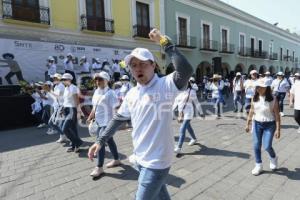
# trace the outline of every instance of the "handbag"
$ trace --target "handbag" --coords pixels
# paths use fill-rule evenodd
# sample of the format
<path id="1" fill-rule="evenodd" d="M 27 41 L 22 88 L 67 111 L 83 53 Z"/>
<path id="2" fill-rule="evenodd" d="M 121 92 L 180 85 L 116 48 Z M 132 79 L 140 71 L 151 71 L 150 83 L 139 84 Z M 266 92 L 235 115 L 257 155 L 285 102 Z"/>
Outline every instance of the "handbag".
<path id="1" fill-rule="evenodd" d="M 188 95 L 188 96 L 184 104 L 182 111 L 181 110 L 178 114 L 177 121 L 178 123 L 182 123 L 184 119 L 184 112 L 183 112 L 187 104 L 187 103 L 189 100 L 191 90 L 190 88 Z"/>

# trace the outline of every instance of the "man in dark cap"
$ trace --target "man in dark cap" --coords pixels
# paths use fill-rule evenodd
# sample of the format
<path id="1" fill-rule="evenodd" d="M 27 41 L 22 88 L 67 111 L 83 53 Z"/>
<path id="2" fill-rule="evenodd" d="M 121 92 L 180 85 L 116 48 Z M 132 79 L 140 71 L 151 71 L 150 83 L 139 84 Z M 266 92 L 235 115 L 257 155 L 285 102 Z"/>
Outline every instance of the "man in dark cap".
<path id="1" fill-rule="evenodd" d="M 15 74 L 19 82 L 20 81 L 24 81 L 21 69 L 19 65 L 14 59 L 14 55 L 10 53 L 6 53 L 1 56 L 5 59 L 0 61 L 7 63 L 6 65 L 1 65 L 1 67 L 10 67 L 10 71 L 5 77 L 5 78 L 8 83 L 9 84 L 13 84 L 11 80 L 11 76 L 12 78 Z"/>

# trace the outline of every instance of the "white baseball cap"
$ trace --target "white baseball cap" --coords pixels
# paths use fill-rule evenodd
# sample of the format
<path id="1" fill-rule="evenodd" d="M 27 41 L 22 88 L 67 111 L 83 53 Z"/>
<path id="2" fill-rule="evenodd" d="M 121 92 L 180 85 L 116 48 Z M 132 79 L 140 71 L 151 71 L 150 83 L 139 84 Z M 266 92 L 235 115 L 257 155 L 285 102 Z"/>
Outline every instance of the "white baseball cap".
<path id="1" fill-rule="evenodd" d="M 250 73 L 250 75 L 254 74 L 258 74 L 257 70 L 251 70 Z"/>
<path id="2" fill-rule="evenodd" d="M 194 83 L 195 79 L 194 77 L 190 77 L 189 81 L 193 81 Z"/>
<path id="3" fill-rule="evenodd" d="M 294 76 L 300 76 L 300 73 L 295 73 Z"/>
<path id="4" fill-rule="evenodd" d="M 81 60 L 86 59 L 86 56 L 83 56 L 82 55 Z"/>
<path id="5" fill-rule="evenodd" d="M 62 75 L 58 73 L 55 73 L 53 76 L 53 78 L 56 78 L 60 80 L 61 78 L 62 80 Z"/>
<path id="6" fill-rule="evenodd" d="M 264 78 L 257 80 L 255 84 L 257 87 L 267 87 L 270 85 L 267 85 L 265 78 Z"/>
<path id="7" fill-rule="evenodd" d="M 54 61 L 55 59 L 51 56 L 49 56 L 48 59 L 50 61 Z"/>
<path id="8" fill-rule="evenodd" d="M 69 56 L 73 57 L 72 53 L 68 53 L 67 56 L 68 57 Z"/>
<path id="9" fill-rule="evenodd" d="M 267 71 L 266 70 L 265 75 L 270 75 L 270 73 L 271 72 Z"/>
<path id="10" fill-rule="evenodd" d="M 103 72 L 97 73 L 94 74 L 94 79 L 98 77 L 102 78 L 108 81 L 110 80 L 110 76 L 109 75 L 107 72 L 101 71 Z"/>
<path id="11" fill-rule="evenodd" d="M 277 73 L 278 76 L 284 76 L 284 73 L 280 71 L 280 72 Z"/>
<path id="12" fill-rule="evenodd" d="M 72 80 L 73 80 L 73 76 L 69 73 L 64 73 L 66 74 L 63 74 L 61 79 Z"/>
<path id="13" fill-rule="evenodd" d="M 96 58 L 96 60 L 95 58 L 96 62 L 100 63 L 100 58 Z"/>
<path id="14" fill-rule="evenodd" d="M 140 60 L 145 61 L 150 60 L 154 62 L 154 57 L 152 53 L 147 49 L 143 48 L 137 48 L 133 50 L 130 55 L 127 55 L 124 60 L 125 60 L 125 64 L 128 65 L 130 64 L 131 59 L 135 57 L 136 58 Z"/>
<path id="15" fill-rule="evenodd" d="M 236 76 L 241 76 L 241 74 L 242 73 L 238 72 L 237 71 Z"/>
<path id="16" fill-rule="evenodd" d="M 123 75 L 121 78 L 121 80 L 129 80 L 129 77 L 127 75 Z"/>

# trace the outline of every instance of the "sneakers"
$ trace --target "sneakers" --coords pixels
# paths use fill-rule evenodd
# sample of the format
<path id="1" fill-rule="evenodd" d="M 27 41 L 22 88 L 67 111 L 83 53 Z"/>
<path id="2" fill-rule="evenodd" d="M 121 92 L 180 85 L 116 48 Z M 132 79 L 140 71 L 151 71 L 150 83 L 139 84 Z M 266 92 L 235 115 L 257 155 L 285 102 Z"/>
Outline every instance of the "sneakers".
<path id="1" fill-rule="evenodd" d="M 256 163 L 255 167 L 252 171 L 252 175 L 256 176 L 260 175 L 263 170 L 263 166 L 262 163 L 258 163 L 260 164 Z"/>
<path id="2" fill-rule="evenodd" d="M 91 172 L 90 176 L 95 177 L 93 178 L 98 177 L 100 176 L 100 175 L 104 173 L 103 168 L 101 167 L 95 167 L 95 169 Z"/>
<path id="3" fill-rule="evenodd" d="M 283 117 L 286 115 L 282 112 L 280 112 L 280 116 Z"/>
<path id="4" fill-rule="evenodd" d="M 80 149 L 79 147 L 75 147 L 74 150 L 75 153 L 79 153 Z"/>
<path id="5" fill-rule="evenodd" d="M 297 132 L 298 133 L 300 134 L 300 126 Z"/>
<path id="6" fill-rule="evenodd" d="M 181 154 L 182 153 L 181 148 L 177 147 L 174 149 L 174 152 L 177 154 Z"/>
<path id="7" fill-rule="evenodd" d="M 37 128 L 43 128 L 47 126 L 45 123 L 43 123 L 39 125 L 38 124 Z"/>
<path id="8" fill-rule="evenodd" d="M 270 158 L 270 169 L 272 170 L 276 170 L 278 167 L 278 157 L 274 157 L 276 158 Z"/>
<path id="9" fill-rule="evenodd" d="M 67 148 L 66 152 L 74 152 L 75 148 L 71 147 Z"/>
<path id="10" fill-rule="evenodd" d="M 63 143 L 68 142 L 68 140 L 65 135 L 60 135 L 60 138 L 55 142 L 58 143 Z"/>
<path id="11" fill-rule="evenodd" d="M 49 135 L 57 134 L 58 132 L 50 128 L 49 128 L 47 132 L 45 132 Z"/>
<path id="12" fill-rule="evenodd" d="M 198 141 L 195 139 L 191 139 L 189 143 L 187 144 L 190 146 L 196 145 L 194 144 Z"/>
<path id="13" fill-rule="evenodd" d="M 122 164 L 120 160 L 112 160 L 112 161 L 106 164 L 107 169 L 108 168 L 111 168 L 119 166 Z"/>

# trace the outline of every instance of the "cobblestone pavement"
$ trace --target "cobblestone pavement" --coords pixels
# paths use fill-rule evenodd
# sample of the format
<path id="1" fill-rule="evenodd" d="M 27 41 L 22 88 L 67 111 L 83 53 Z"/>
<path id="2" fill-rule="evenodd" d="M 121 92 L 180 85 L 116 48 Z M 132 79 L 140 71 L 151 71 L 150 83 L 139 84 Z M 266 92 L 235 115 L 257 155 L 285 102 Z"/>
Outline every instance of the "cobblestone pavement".
<path id="1" fill-rule="evenodd" d="M 254 164 L 251 135 L 244 133 L 245 119 L 236 116 L 231 112 L 225 112 L 224 117 L 219 120 L 206 118 L 205 120 L 196 119 L 191 122 L 200 144 L 190 147 L 185 143 L 183 149 L 184 153 L 180 158 L 175 157 L 168 181 L 168 189 L 174 200 L 197 199 L 226 199 L 230 200 L 239 199 L 264 199 L 285 200 L 300 199 L 300 134 L 297 134 L 297 127 L 292 117 L 292 110 L 287 110 L 287 116 L 283 118 L 281 140 L 274 140 L 274 148 L 279 157 L 280 169 L 275 172 L 271 172 L 268 167 L 269 163 L 267 155 L 263 151 L 264 173 L 256 178 L 250 174 Z M 132 144 L 129 130 L 119 131 L 115 138 L 124 165 L 113 169 L 105 169 L 106 174 L 98 180 L 93 180 L 89 175 L 95 164 L 89 161 L 86 156 L 88 147 L 93 142 L 93 138 L 89 137 L 86 129 L 80 128 L 80 134 L 86 143 L 79 154 L 65 152 L 65 147 L 54 142 L 58 135 L 45 135 L 46 129 L 27 128 L 0 132 L 0 199 L 106 199 L 133 199 L 137 185 L 137 173 L 130 165 L 127 158 L 132 153 Z M 175 140 L 177 140 L 179 126 L 174 120 Z M 112 155 L 108 152 L 106 162 L 110 161 Z"/>

